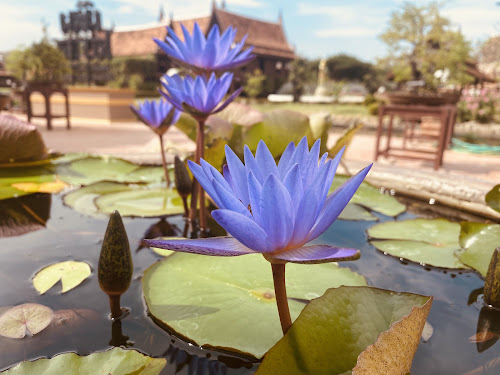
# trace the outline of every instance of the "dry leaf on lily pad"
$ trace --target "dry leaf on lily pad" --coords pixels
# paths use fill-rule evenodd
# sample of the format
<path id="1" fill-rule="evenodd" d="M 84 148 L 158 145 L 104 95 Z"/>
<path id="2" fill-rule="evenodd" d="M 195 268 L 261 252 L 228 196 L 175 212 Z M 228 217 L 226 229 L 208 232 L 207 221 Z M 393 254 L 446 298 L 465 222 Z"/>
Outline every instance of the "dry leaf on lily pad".
<path id="1" fill-rule="evenodd" d="M 70 185 L 60 180 L 56 179 L 56 181 L 48 182 L 27 182 L 13 183 L 11 186 L 23 192 L 30 193 L 58 193 Z"/>
<path id="2" fill-rule="evenodd" d="M 328 290 L 323 296 L 313 300 L 305 307 L 288 332 L 266 355 L 255 375 L 265 375 L 283 374 L 292 375 L 327 374 L 346 374 L 352 371 L 352 375 L 377 374 L 391 375 L 396 374 L 405 374 L 409 372 L 412 360 L 418 346 L 423 328 L 432 303 L 432 298 L 408 293 L 400 293 L 369 287 L 343 287 Z"/>
<path id="3" fill-rule="evenodd" d="M 158 375 L 166 365 L 166 358 L 152 358 L 145 355 L 134 350 L 127 350 L 117 347 L 103 352 L 93 353 L 87 356 L 80 356 L 74 353 L 66 353 L 57 355 L 49 359 L 44 358 L 33 361 L 24 361 L 6 371 L 3 375 L 29 375 L 33 374 L 42 375 L 60 375 L 75 374 L 84 375 L 109 374 Z"/>
<path id="4" fill-rule="evenodd" d="M 53 310 L 46 306 L 33 303 L 27 303 L 21 305 L 15 306 L 4 312 L 0 317 L 0 335 L 5 337 L 21 339 L 27 335 L 35 335 L 47 327 L 51 323 L 53 316 Z"/>
<path id="5" fill-rule="evenodd" d="M 53 264 L 44 268 L 33 277 L 33 284 L 35 288 L 41 294 L 43 294 L 52 287 L 61 279 L 62 284 L 61 293 L 64 293 L 74 288 L 84 281 L 91 273 L 91 268 L 86 262 L 66 261 L 59 263 Z"/>

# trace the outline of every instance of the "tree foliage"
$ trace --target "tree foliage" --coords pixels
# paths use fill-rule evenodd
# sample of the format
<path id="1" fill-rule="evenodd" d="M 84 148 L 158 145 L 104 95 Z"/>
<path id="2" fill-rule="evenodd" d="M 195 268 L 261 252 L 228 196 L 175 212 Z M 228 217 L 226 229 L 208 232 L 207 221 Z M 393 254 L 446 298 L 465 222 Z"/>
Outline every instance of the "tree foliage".
<path id="1" fill-rule="evenodd" d="M 449 83 L 463 84 L 471 81 L 471 77 L 465 73 L 465 62 L 470 54 L 470 46 L 460 31 L 452 25 L 448 19 L 439 14 L 439 3 L 435 2 L 420 6 L 406 1 L 401 8 L 392 13 L 389 23 L 385 31 L 379 36 L 388 46 L 390 51 L 387 60 L 390 64 L 396 81 L 401 82 L 412 80 L 423 80 L 428 88 L 433 89 L 437 87 L 439 83 L 438 79 L 433 76 L 437 70 L 449 69 Z"/>
<path id="2" fill-rule="evenodd" d="M 336 81 L 357 81 L 362 83 L 370 92 L 374 92 L 380 85 L 382 81 L 382 72 L 370 63 L 364 62 L 352 56 L 344 54 L 338 54 L 327 59 L 327 69 L 329 78 Z"/>
<path id="3" fill-rule="evenodd" d="M 251 73 L 245 73 L 246 82 L 244 87 L 244 91 L 249 98 L 255 98 L 262 94 L 264 89 L 264 81 L 266 80 L 266 76 L 262 72 L 260 69 L 256 69 Z"/>
<path id="4" fill-rule="evenodd" d="M 43 82 L 60 83 L 64 82 L 71 70 L 69 61 L 65 57 L 63 53 L 45 39 L 38 43 L 34 43 L 31 47 L 17 49 L 11 52 L 7 55 L 5 64 L 8 71 L 12 73 L 17 78 L 24 82 Z"/>
<path id="5" fill-rule="evenodd" d="M 298 101 L 299 97 L 303 94 L 306 84 L 316 84 L 318 79 L 318 72 L 319 60 L 308 60 L 305 58 L 296 58 L 291 64 L 290 70 L 289 79 L 292 83 L 293 87 L 293 91 L 294 101 Z"/>

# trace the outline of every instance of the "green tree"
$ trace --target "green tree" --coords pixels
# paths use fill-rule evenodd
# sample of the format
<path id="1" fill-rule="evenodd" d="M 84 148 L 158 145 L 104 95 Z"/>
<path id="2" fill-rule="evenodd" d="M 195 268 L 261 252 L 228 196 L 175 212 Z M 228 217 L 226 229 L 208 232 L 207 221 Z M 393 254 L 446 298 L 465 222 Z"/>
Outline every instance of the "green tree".
<path id="1" fill-rule="evenodd" d="M 38 43 L 34 43 L 31 47 L 17 49 L 9 53 L 6 58 L 6 69 L 10 72 L 17 78 L 24 82 L 36 82 L 40 83 L 44 82 L 59 83 L 64 82 L 71 70 L 69 61 L 65 57 L 63 53 L 45 39 Z"/>
<path id="2" fill-rule="evenodd" d="M 450 23 L 448 19 L 439 14 L 439 2 L 432 2 L 426 5 L 419 6 L 413 3 L 405 2 L 401 8 L 392 13 L 389 23 L 385 31 L 379 37 L 389 46 L 389 55 L 386 60 L 391 67 L 396 81 L 401 82 L 412 80 L 423 80 L 428 89 L 436 89 L 439 84 L 439 80 L 433 76 L 436 71 L 446 69 L 450 72 L 448 83 L 461 84 L 471 82 L 472 78 L 465 73 L 466 68 L 465 63 L 470 54 L 470 46 L 460 31 Z"/>
<path id="3" fill-rule="evenodd" d="M 264 86 L 264 82 L 266 78 L 260 69 L 256 69 L 251 73 L 245 73 L 246 82 L 244 86 L 244 91 L 248 97 L 253 98 L 257 97 L 263 93 Z"/>
<path id="4" fill-rule="evenodd" d="M 298 101 L 300 97 L 303 93 L 306 85 L 311 84 L 316 85 L 318 78 L 318 70 L 319 60 L 308 60 L 304 58 L 297 58 L 292 62 L 290 66 L 290 70 L 289 79 L 293 86 L 293 93 L 294 101 Z"/>

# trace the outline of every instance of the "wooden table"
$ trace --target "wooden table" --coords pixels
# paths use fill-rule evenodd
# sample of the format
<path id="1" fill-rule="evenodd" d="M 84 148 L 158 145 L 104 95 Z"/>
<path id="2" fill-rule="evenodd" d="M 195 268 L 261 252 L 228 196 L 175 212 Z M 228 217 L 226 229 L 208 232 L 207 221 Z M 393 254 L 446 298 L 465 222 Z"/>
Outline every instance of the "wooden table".
<path id="1" fill-rule="evenodd" d="M 379 118 L 376 139 L 375 162 L 381 154 L 386 157 L 393 156 L 399 158 L 406 158 L 434 161 L 434 169 L 436 170 L 442 165 L 444 150 L 450 143 L 456 116 L 456 108 L 452 105 L 433 106 L 423 105 L 391 105 L 381 105 L 379 108 Z M 395 147 L 391 145 L 393 125 L 395 115 L 399 117 L 404 121 L 411 122 L 416 122 L 421 121 L 423 117 L 432 117 L 438 119 L 440 125 L 437 134 L 433 138 L 436 142 L 436 147 L 432 150 L 428 150 L 419 148 L 415 148 L 407 144 L 408 136 L 412 139 L 419 138 L 413 131 L 414 124 L 410 125 L 412 129 L 408 135 L 408 124 L 405 124 L 404 138 L 402 147 Z M 390 118 L 385 129 L 384 119 L 385 115 Z M 385 148 L 382 147 L 382 138 L 385 138 Z"/>

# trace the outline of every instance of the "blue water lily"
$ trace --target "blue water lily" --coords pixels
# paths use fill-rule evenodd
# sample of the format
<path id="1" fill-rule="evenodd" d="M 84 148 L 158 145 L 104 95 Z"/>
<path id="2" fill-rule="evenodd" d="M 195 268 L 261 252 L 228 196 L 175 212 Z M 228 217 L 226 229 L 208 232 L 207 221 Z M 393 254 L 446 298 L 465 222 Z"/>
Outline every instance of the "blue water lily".
<path id="1" fill-rule="evenodd" d="M 174 108 L 172 104 L 163 99 L 153 100 L 146 100 L 140 103 L 137 107 L 130 105 L 131 110 L 139 117 L 141 121 L 152 129 L 156 133 L 160 135 L 164 134 L 172 124 L 175 124 L 179 119 L 181 113 L 178 109 Z"/>
<path id="2" fill-rule="evenodd" d="M 219 112 L 222 110 L 240 94 L 243 88 L 237 90 L 224 101 L 223 100 L 231 85 L 233 74 L 226 72 L 218 79 L 213 72 L 207 79 L 205 76 L 197 76 L 194 78 L 190 76 L 182 77 L 179 75 L 170 76 L 164 75 L 162 85 L 165 90 L 160 93 L 175 107 L 192 115 L 196 118 L 206 118 L 211 114 Z"/>
<path id="3" fill-rule="evenodd" d="M 360 256 L 357 249 L 340 248 L 327 245 L 306 245 L 324 232 L 337 218 L 352 197 L 370 169 L 370 165 L 351 178 L 328 197 L 328 193 L 343 152 L 339 152 L 334 159 L 327 160 L 327 152 L 319 160 L 320 140 L 316 141 L 310 151 L 305 136 L 296 147 L 292 141 L 286 148 L 278 164 L 263 141 L 259 142 L 255 157 L 246 145 L 243 164 L 230 148 L 226 145 L 226 156 L 227 162 L 222 175 L 213 167 L 202 159 L 199 165 L 190 161 L 189 166 L 193 174 L 218 207 L 219 209 L 212 211 L 212 217 L 233 237 L 222 237 L 192 240 L 147 240 L 149 246 L 191 253 L 220 256 L 235 256 L 256 253 L 261 253 L 272 263 L 316 263 L 355 259 Z"/>
<path id="4" fill-rule="evenodd" d="M 181 24 L 184 38 L 184 42 L 180 39 L 170 27 L 167 27 L 168 33 L 166 38 L 166 42 L 153 38 L 159 47 L 168 55 L 179 63 L 189 65 L 199 70 L 208 71 L 216 71 L 229 70 L 247 63 L 255 57 L 251 54 L 253 47 L 247 49 L 242 51 L 246 38 L 246 35 L 239 43 L 235 43 L 236 30 L 229 26 L 221 36 L 218 26 L 214 25 L 209 32 L 206 39 L 198 23 L 195 23 L 192 36 L 185 27 Z"/>

